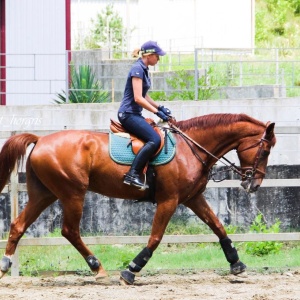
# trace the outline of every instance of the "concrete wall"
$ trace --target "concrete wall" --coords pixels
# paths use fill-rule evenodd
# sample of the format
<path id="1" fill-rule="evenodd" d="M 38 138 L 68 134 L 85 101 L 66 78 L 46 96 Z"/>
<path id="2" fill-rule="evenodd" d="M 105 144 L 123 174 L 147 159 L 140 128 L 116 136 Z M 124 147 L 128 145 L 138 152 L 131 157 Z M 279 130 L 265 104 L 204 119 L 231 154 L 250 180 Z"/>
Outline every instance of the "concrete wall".
<path id="1" fill-rule="evenodd" d="M 160 102 L 171 109 L 173 114 L 177 120 L 182 120 L 210 113 L 246 113 L 255 118 L 264 122 L 271 121 L 276 123 L 275 131 L 277 134 L 278 141 L 276 146 L 273 150 L 269 161 L 269 165 L 289 164 L 287 165 L 300 164 L 300 98 L 264 98 L 260 99 L 213 100 L 199 101 L 182 101 Z M 0 106 L 0 146 L 10 134 L 11 131 L 38 131 L 42 134 L 52 131 L 71 129 L 109 130 L 110 119 L 117 119 L 117 111 L 120 103 L 106 103 L 104 104 L 76 104 L 43 106 L 39 105 L 33 106 Z M 160 120 L 155 115 L 145 111 L 144 116 L 153 118 L 156 122 Z M 235 153 L 229 153 L 228 158 L 235 160 L 236 157 Z"/>
<path id="2" fill-rule="evenodd" d="M 300 187 L 276 187 L 270 188 L 262 186 L 256 193 L 250 195 L 240 188 L 207 188 L 204 194 L 208 202 L 215 213 L 224 224 L 229 224 L 239 226 L 248 227 L 252 222 L 258 213 L 262 212 L 266 221 L 270 225 L 275 223 L 278 218 L 281 222 L 281 228 L 297 230 L 300 226 Z M 118 235 L 143 234 L 149 232 L 151 227 L 153 217 L 155 212 L 156 206 L 148 202 L 135 203 L 130 200 L 126 200 L 111 198 L 90 192 L 87 192 L 85 199 L 83 217 L 81 221 L 81 232 L 94 233 L 106 235 Z M 63 219 L 62 209 L 59 202 L 56 202 L 45 210 L 37 220 L 30 227 L 25 234 L 28 236 L 33 236 L 37 237 L 46 235 L 62 225 Z M 300 165 L 294 166 L 282 166 L 269 166 L 267 170 L 267 174 L 266 178 L 300 178 Z M 9 230 L 10 220 L 10 200 L 8 194 L 0 194 L 0 236 Z M 203 224 L 192 212 L 181 204 L 177 209 L 171 221 L 176 222 L 180 220 L 180 224 L 184 223 L 187 227 L 191 224 Z M 28 200 L 27 192 L 19 192 L 19 210 L 21 211 L 25 206 Z M 220 176 L 227 176 L 225 172 Z"/>

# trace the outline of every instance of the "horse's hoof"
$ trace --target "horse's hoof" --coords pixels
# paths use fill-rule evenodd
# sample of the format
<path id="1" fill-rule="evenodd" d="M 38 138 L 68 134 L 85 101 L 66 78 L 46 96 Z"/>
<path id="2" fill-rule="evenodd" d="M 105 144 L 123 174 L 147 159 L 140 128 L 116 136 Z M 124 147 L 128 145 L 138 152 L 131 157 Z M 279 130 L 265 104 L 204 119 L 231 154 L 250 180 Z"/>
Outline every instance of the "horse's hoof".
<path id="1" fill-rule="evenodd" d="M 128 286 L 129 285 L 121 276 L 119 281 L 120 283 L 120 285 L 124 286 Z"/>
<path id="2" fill-rule="evenodd" d="M 0 280 L 3 276 L 4 278 L 4 275 L 7 273 L 0 270 Z"/>
<path id="3" fill-rule="evenodd" d="M 125 271 L 121 271 L 120 276 L 120 280 L 121 284 L 130 285 L 132 285 L 134 282 L 135 274 L 131 272 L 128 270 L 123 270 Z"/>
<path id="4" fill-rule="evenodd" d="M 247 268 L 245 264 L 244 264 L 240 261 L 239 261 L 235 263 L 230 265 L 230 273 L 234 275 L 237 275 L 242 273 L 246 271 L 246 267 Z"/>
<path id="5" fill-rule="evenodd" d="M 108 275 L 105 273 L 106 274 L 102 273 L 98 273 L 97 275 L 96 273 L 95 280 L 98 281 L 106 281 L 107 278 L 108 280 Z"/>
<path id="6" fill-rule="evenodd" d="M 247 278 L 248 276 L 247 272 L 245 271 L 241 272 L 243 273 L 239 273 L 235 275 L 236 277 L 243 278 Z"/>

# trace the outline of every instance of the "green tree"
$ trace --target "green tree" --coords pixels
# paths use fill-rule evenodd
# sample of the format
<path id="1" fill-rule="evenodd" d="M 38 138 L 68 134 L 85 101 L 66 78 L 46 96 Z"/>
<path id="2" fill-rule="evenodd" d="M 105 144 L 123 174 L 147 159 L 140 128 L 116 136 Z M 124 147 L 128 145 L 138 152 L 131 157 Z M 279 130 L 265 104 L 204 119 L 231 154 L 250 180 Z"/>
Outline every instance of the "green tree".
<path id="1" fill-rule="evenodd" d="M 122 51 L 122 47 L 126 46 L 127 29 L 124 27 L 122 18 L 114 10 L 113 4 L 109 4 L 99 13 L 97 15 L 95 20 L 92 19 L 92 28 L 89 36 L 85 40 L 85 47 L 88 49 L 102 48 L 108 46 L 110 51 L 117 52 Z"/>

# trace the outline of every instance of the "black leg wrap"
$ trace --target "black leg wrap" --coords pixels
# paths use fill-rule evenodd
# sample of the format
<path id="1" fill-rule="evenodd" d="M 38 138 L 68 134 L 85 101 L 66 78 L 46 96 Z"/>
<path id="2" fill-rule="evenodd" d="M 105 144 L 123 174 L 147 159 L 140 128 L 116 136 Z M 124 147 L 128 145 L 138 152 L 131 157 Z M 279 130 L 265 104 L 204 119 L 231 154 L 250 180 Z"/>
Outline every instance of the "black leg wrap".
<path id="1" fill-rule="evenodd" d="M 129 270 L 132 272 L 139 272 L 147 263 L 151 257 L 152 255 L 152 251 L 146 247 L 130 262 L 129 266 Z"/>
<path id="2" fill-rule="evenodd" d="M 8 271 L 12 264 L 12 263 L 9 257 L 5 256 L 3 256 L 1 262 L 1 271 L 4 272 L 4 273 Z"/>
<path id="3" fill-rule="evenodd" d="M 231 240 L 227 237 L 221 240 L 220 239 L 220 243 L 224 253 L 227 260 L 230 264 L 235 264 L 239 259 L 237 252 L 237 251 L 234 246 Z"/>
<path id="4" fill-rule="evenodd" d="M 120 276 L 127 284 L 132 285 L 134 281 L 135 275 L 135 274 L 128 270 L 123 270 L 125 271 L 121 271 Z"/>
<path id="5" fill-rule="evenodd" d="M 100 263 L 98 259 L 94 256 L 91 255 L 89 256 L 85 259 L 89 267 L 93 270 L 98 269 L 100 267 Z"/>
<path id="6" fill-rule="evenodd" d="M 247 267 L 247 266 L 240 261 L 239 261 L 235 263 L 230 265 L 230 273 L 234 275 L 240 274 L 241 273 L 245 271 Z"/>

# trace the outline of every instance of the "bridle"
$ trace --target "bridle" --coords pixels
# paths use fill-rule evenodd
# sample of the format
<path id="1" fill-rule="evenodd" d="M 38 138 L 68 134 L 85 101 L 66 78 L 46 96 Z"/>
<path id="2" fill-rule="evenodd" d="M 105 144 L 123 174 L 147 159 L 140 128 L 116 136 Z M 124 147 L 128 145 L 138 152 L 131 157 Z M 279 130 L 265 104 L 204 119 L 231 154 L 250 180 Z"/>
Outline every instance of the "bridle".
<path id="1" fill-rule="evenodd" d="M 231 170 L 240 176 L 242 180 L 248 180 L 257 179 L 261 177 L 255 177 L 255 174 L 258 173 L 262 175 L 261 178 L 265 178 L 264 177 L 266 173 L 258 168 L 259 163 L 262 157 L 263 152 L 263 143 L 265 142 L 270 145 L 271 142 L 265 138 L 266 133 L 265 131 L 261 139 L 257 142 L 241 150 L 237 149 L 237 153 L 240 153 L 256 147 L 258 148 L 253 166 L 245 167 L 238 167 L 233 163 L 223 156 L 219 158 L 207 150 L 183 132 L 173 124 L 169 121 L 170 129 L 171 131 L 179 134 L 187 144 L 190 148 L 197 159 L 206 167 L 206 162 L 201 158 L 192 146 L 191 143 L 203 151 L 210 156 L 214 158 L 218 161 L 227 166 L 227 170 Z M 226 179 L 216 180 L 212 177 L 217 173 L 210 173 L 210 177 L 215 181 L 222 181 Z"/>
<path id="2" fill-rule="evenodd" d="M 258 173 L 262 175 L 261 178 L 265 178 L 264 177 L 266 173 L 258 168 L 259 163 L 263 153 L 263 143 L 266 142 L 269 146 L 271 142 L 264 137 L 265 136 L 265 132 L 263 136 L 258 142 L 257 142 L 241 150 L 238 150 L 237 148 L 237 153 L 240 153 L 250 149 L 254 148 L 258 146 L 258 149 L 255 158 L 255 160 L 252 167 L 240 167 L 239 169 L 243 171 L 244 170 L 245 170 L 244 174 L 242 171 L 242 178 L 245 178 L 249 180 L 255 179 L 259 179 L 259 177 L 254 177 L 256 173 Z"/>

